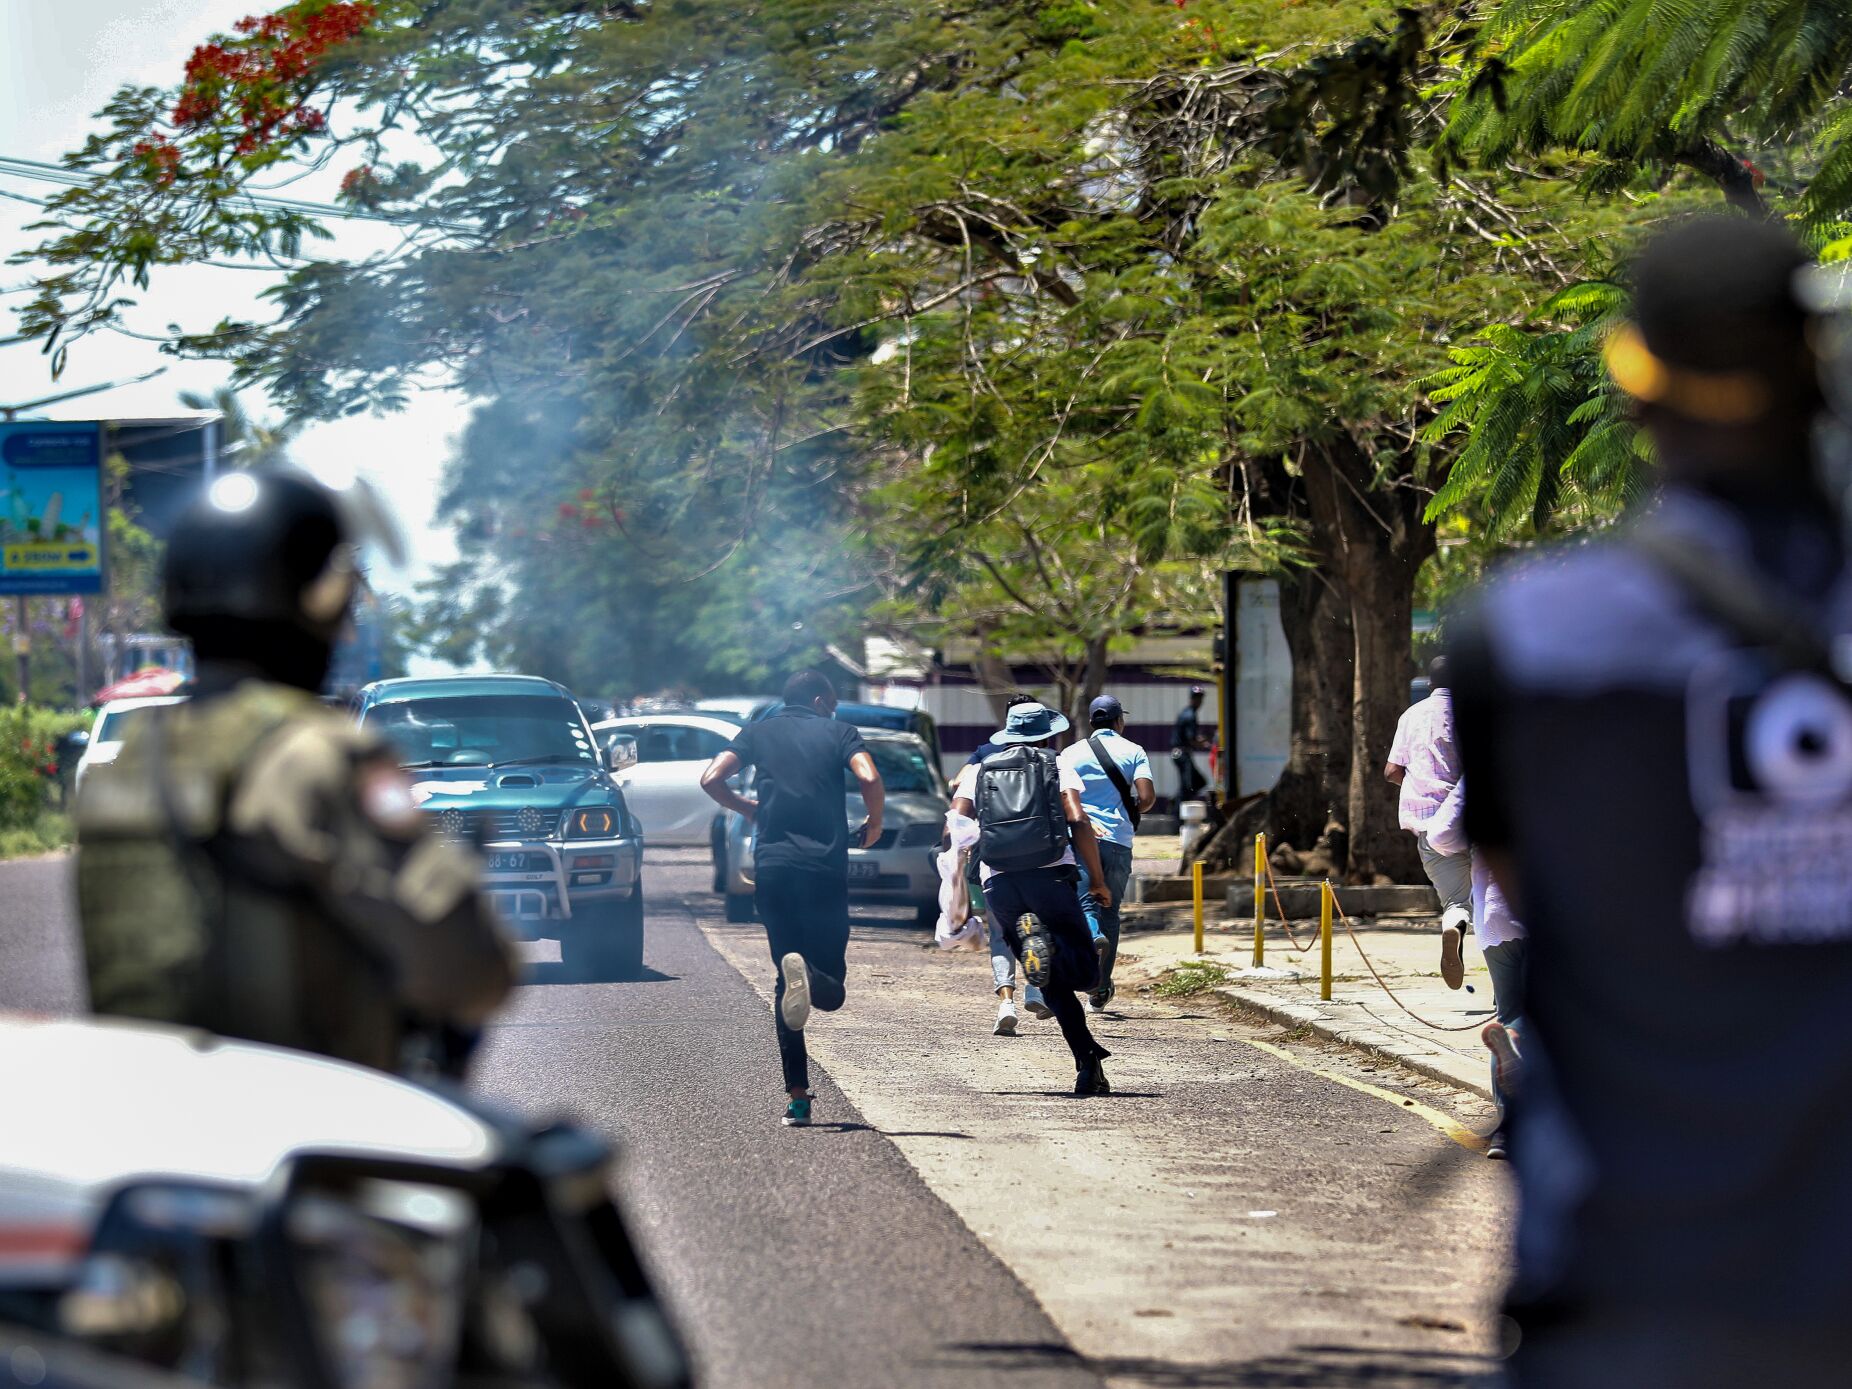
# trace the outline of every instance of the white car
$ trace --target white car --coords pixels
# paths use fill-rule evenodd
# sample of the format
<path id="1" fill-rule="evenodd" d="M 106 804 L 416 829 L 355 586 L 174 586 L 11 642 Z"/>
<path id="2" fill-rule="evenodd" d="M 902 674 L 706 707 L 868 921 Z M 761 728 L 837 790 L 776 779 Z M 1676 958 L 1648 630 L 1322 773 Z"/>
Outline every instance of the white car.
<path id="1" fill-rule="evenodd" d="M 683 1389 L 689 1379 L 684 1352 L 638 1265 L 620 1215 L 606 1200 L 608 1148 L 571 1126 L 531 1130 L 468 1107 L 467 1100 L 379 1072 L 286 1050 L 125 1020 L 37 1020 L 0 1016 L 0 1319 L 53 1343 L 110 1352 L 150 1369 L 187 1371 L 217 1384 L 322 1389 L 326 1386 L 492 1384 L 529 1389 L 560 1384 L 545 1368 L 564 1354 L 594 1382 Z M 458 1372 L 471 1359 L 481 1380 Z"/>
<path id="2" fill-rule="evenodd" d="M 725 749 L 739 733 L 739 725 L 724 718 L 694 713 L 667 713 L 624 717 L 602 721 L 592 727 L 602 743 L 613 733 L 628 733 L 637 740 L 637 761 L 620 778 L 627 806 L 643 825 L 645 845 L 708 846 L 715 813 L 715 803 L 700 789 L 699 778 L 713 757 Z"/>
<path id="3" fill-rule="evenodd" d="M 119 754 L 129 729 L 145 718 L 143 710 L 185 702 L 186 695 L 169 696 L 129 698 L 110 701 L 104 705 L 90 731 L 88 742 L 75 767 L 74 786 L 80 788 L 89 767 L 113 762 Z"/>

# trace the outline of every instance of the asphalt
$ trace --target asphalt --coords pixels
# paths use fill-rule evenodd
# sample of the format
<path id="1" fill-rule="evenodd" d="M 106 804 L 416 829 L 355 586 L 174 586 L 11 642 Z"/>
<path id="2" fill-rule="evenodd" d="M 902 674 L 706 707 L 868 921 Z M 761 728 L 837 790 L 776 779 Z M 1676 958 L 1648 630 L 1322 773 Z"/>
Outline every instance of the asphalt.
<path id="1" fill-rule="evenodd" d="M 1066 1099 L 1071 1072 L 1050 1024 L 1031 1024 L 1014 1043 L 989 1037 L 988 961 L 933 952 L 905 913 L 857 914 L 849 1007 L 816 1027 L 812 1067 L 822 1122 L 808 1131 L 783 1129 L 762 936 L 721 922 L 699 853 L 651 857 L 646 979 L 613 985 L 565 980 L 550 942 L 527 946 L 533 972 L 485 1042 L 476 1074 L 482 1091 L 537 1116 L 569 1111 L 618 1140 L 620 1198 L 710 1386 L 993 1386 L 1476 1385 L 1489 1382 L 1507 1195 L 1500 1172 L 1436 1132 L 1416 1111 L 1449 1100 L 1356 1058 L 1231 1019 L 1205 1000 L 1129 999 L 1103 1025 L 1118 1093 L 1109 1103 Z M 81 1004 L 65 860 L 0 863 L 0 1007 L 66 1012 Z"/>

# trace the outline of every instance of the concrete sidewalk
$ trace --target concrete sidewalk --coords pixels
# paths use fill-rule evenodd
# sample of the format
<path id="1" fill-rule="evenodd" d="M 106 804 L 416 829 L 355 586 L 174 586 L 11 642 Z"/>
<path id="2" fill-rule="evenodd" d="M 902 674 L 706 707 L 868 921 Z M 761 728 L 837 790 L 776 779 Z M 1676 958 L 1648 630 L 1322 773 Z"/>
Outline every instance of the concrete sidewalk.
<path id="1" fill-rule="evenodd" d="M 1252 922 L 1222 918 L 1208 925 L 1202 957 L 1195 956 L 1192 931 L 1174 926 L 1125 937 L 1118 974 L 1120 986 L 1156 978 L 1198 957 L 1227 971 L 1216 991 L 1281 1023 L 1372 1052 L 1416 1072 L 1490 1098 L 1489 1056 L 1479 1034 L 1494 1015 L 1491 982 L 1475 944 L 1467 942 L 1465 988 L 1450 991 L 1439 977 L 1440 933 L 1433 919 L 1353 921 L 1357 947 L 1339 921 L 1333 925 L 1333 999 L 1320 1000 L 1318 926 L 1316 920 L 1289 923 L 1303 951 L 1296 950 L 1278 921 L 1267 922 L 1264 967 L 1253 969 Z M 1365 957 L 1408 1011 L 1398 1005 L 1370 973 Z"/>

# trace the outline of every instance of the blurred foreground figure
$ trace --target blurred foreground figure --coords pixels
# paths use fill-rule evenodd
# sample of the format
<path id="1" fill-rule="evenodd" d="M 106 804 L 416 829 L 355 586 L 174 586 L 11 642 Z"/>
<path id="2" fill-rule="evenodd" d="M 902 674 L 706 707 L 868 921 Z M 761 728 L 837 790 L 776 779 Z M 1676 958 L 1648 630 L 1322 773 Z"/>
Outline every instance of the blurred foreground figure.
<path id="1" fill-rule="evenodd" d="M 1635 400 L 1663 470 L 1658 505 L 1610 537 L 1537 561 L 1495 583 L 1449 629 L 1469 837 L 1487 856 L 1531 933 L 1522 1087 L 1513 1101 L 1511 1147 L 1523 1198 L 1509 1309 L 1523 1334 L 1511 1367 L 1518 1386 L 1844 1384 L 1852 1361 L 1852 1174 L 1852 703 L 1831 655 L 1852 631 L 1852 605 L 1838 496 L 1822 482 L 1813 435 L 1825 412 L 1815 348 L 1829 327 L 1802 304 L 1806 255 L 1779 227 L 1733 218 L 1687 222 L 1655 239 L 1637 265 L 1635 322 L 1609 340 L 1610 372 Z"/>
<path id="2" fill-rule="evenodd" d="M 96 1012 L 178 1023 L 393 1070 L 419 1060 L 457 1069 L 462 1042 L 505 996 L 515 975 L 510 950 L 479 892 L 476 856 L 434 837 L 388 747 L 315 698 L 359 582 L 357 535 L 338 494 L 305 476 L 278 472 L 224 475 L 185 513 L 168 544 L 163 600 L 169 624 L 193 641 L 199 674 L 191 701 L 161 709 L 130 737 L 118 760 L 87 779 L 78 809 L 78 892 L 92 1005 Z"/>

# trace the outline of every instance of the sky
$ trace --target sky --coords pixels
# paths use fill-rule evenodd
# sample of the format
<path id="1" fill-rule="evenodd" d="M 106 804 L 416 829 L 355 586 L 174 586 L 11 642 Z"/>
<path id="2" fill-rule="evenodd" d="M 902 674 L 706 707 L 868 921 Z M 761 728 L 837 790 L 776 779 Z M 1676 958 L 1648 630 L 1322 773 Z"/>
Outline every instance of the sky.
<path id="1" fill-rule="evenodd" d="M 262 0 L 0 0 L 0 154 L 50 162 L 79 145 L 93 126 L 93 116 L 124 83 L 174 86 L 193 47 L 252 12 L 271 8 Z M 306 428 L 292 450 L 309 468 L 351 466 L 379 489 L 405 530 L 409 559 L 402 569 L 375 564 L 374 579 L 383 590 L 405 593 L 455 553 L 454 538 L 433 517 L 444 464 L 466 420 L 466 403 L 454 393 L 432 391 L 416 397 L 406 412 L 384 417 L 366 415 Z M 156 344 L 105 332 L 73 345 L 62 378 L 52 381 L 47 358 L 32 344 L 0 346 L 0 404 L 11 405 L 93 384 L 123 381 L 165 367 L 153 380 L 24 413 L 23 419 L 134 418 L 183 414 L 181 391 L 207 393 L 226 382 L 229 372 L 219 364 L 183 362 L 161 355 Z M 276 278 L 261 270 L 187 267 L 158 271 L 128 319 L 129 328 L 160 333 L 171 322 L 190 329 L 206 329 L 225 316 L 259 315 L 258 293 Z M 378 246 L 390 230 L 370 223 L 330 223 L 337 240 L 316 245 L 319 256 L 358 256 Z M 36 242 L 24 229 L 39 209 L 0 195 L 0 263 Z M 53 187 L 0 174 L 0 194 L 46 197 Z M 305 181 L 286 190 L 287 195 L 326 202 L 339 171 L 327 174 L 325 188 Z M 15 333 L 13 311 L 25 296 L 0 292 L 0 339 Z M 0 264 L 0 290 L 10 291 L 28 280 L 25 267 Z M 269 402 L 253 391 L 245 402 L 258 418 L 274 417 Z"/>

